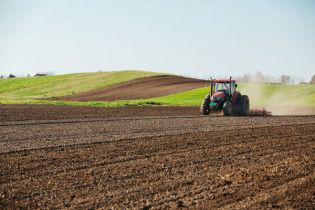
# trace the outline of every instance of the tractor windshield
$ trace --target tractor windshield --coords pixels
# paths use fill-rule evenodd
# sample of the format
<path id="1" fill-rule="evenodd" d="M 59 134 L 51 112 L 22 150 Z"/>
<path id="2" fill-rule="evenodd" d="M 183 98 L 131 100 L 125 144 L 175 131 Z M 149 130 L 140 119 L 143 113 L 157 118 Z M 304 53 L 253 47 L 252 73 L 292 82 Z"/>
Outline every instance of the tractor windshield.
<path id="1" fill-rule="evenodd" d="M 229 94 L 230 90 L 230 83 L 216 83 L 215 86 L 215 92 L 221 91 L 228 92 Z"/>

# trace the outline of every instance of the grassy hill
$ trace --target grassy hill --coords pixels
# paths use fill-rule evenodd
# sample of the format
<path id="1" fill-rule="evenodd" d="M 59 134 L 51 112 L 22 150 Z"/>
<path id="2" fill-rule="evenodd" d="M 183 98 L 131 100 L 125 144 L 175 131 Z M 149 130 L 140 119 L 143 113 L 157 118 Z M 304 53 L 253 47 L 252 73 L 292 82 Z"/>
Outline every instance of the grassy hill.
<path id="1" fill-rule="evenodd" d="M 134 79 L 149 76 L 158 75 L 158 73 L 138 71 L 121 71 L 117 72 L 82 73 L 42 77 L 23 78 L 19 78 L 0 80 L 0 103 L 5 104 L 46 104 L 69 105 L 95 106 L 106 107 L 134 105 L 186 105 L 199 106 L 202 100 L 209 90 L 209 87 L 201 88 L 165 96 L 155 98 L 134 100 L 125 100 L 110 102 L 83 102 L 57 101 L 47 100 L 48 98 L 69 95 L 74 92 L 79 93 Z M 291 85 L 269 84 L 239 84 L 239 89 L 241 93 L 250 96 L 251 106 L 264 106 L 268 105 L 285 106 L 315 106 L 315 85 L 303 84 L 305 85 Z"/>
<path id="2" fill-rule="evenodd" d="M 159 75 L 159 73 L 140 71 L 116 71 L 112 72 L 81 73 L 51 76 L 24 78 L 13 78 L 0 80 L 0 103 L 15 103 L 31 102 L 36 99 L 44 99 L 61 96 L 70 95 L 73 93 L 79 93 L 100 88 L 138 78 L 150 76 Z"/>

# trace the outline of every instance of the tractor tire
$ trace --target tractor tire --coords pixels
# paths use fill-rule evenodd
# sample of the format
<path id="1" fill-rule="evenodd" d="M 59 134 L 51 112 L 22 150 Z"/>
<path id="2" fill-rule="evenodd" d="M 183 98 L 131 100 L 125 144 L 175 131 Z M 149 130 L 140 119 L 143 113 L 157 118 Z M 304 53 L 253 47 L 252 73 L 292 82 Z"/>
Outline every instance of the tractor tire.
<path id="1" fill-rule="evenodd" d="M 223 114 L 226 116 L 231 116 L 232 114 L 232 106 L 231 101 L 225 101 L 223 105 Z"/>
<path id="2" fill-rule="evenodd" d="M 210 97 L 208 94 L 202 102 L 200 109 L 200 113 L 203 115 L 209 115 L 210 111 L 210 101 L 211 103 L 210 98 Z"/>
<path id="3" fill-rule="evenodd" d="M 237 114 L 239 116 L 248 116 L 249 114 L 249 110 L 250 104 L 249 99 L 247 95 L 242 95 L 239 100 L 237 106 L 237 111 L 238 109 Z"/>
<path id="4" fill-rule="evenodd" d="M 240 114 L 240 110 L 241 108 L 240 103 L 242 96 L 243 95 L 239 94 L 238 95 L 236 99 L 236 101 L 232 106 L 232 115 L 235 116 L 240 116 L 241 112 Z"/>

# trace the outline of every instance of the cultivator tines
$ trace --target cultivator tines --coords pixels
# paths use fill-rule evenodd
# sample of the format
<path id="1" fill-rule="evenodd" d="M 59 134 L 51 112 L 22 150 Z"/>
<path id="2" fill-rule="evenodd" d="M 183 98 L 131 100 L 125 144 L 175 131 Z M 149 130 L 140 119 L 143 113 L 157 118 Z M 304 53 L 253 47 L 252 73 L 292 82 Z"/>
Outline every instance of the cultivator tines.
<path id="1" fill-rule="evenodd" d="M 264 108 L 257 108 L 253 109 L 250 109 L 250 111 L 249 115 L 252 116 L 270 116 L 272 115 L 270 111 L 268 111 Z"/>

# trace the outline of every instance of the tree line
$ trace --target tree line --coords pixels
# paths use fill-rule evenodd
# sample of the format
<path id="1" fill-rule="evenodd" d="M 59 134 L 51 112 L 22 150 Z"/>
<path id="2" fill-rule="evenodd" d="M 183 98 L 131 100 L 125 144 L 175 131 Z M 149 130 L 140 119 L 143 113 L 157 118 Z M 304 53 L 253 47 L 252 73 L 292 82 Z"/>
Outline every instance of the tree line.
<path id="1" fill-rule="evenodd" d="M 296 78 L 286 74 L 283 74 L 278 77 L 276 77 L 270 76 L 259 71 L 258 71 L 253 74 L 247 73 L 242 76 L 239 76 L 235 77 L 237 81 L 245 83 L 261 83 L 280 84 L 295 84 L 297 83 L 302 84 L 306 84 L 308 83 L 302 80 L 297 82 Z M 313 75 L 309 82 L 309 84 L 315 84 L 315 75 Z"/>
<path id="2" fill-rule="evenodd" d="M 15 74 L 11 74 L 7 75 L 1 74 L 0 77 L 0 79 L 12 78 L 19 77 L 33 77 L 29 74 L 28 74 L 25 76 L 16 76 Z M 34 76 L 50 76 L 56 74 L 53 72 L 39 72 L 33 75 Z"/>

